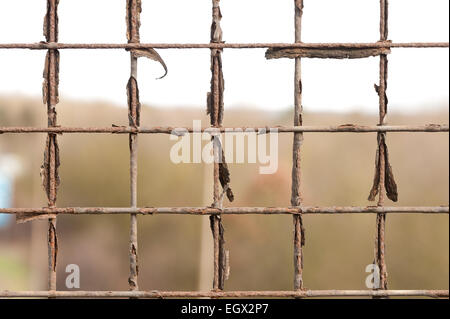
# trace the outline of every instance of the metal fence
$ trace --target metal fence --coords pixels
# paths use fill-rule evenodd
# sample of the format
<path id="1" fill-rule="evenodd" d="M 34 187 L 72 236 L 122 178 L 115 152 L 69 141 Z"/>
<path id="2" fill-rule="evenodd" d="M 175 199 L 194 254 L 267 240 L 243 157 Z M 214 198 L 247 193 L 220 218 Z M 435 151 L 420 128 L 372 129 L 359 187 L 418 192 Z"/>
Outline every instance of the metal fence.
<path id="1" fill-rule="evenodd" d="M 139 30 L 140 26 L 141 0 L 126 0 L 127 44 L 68 44 L 58 43 L 58 0 L 47 0 L 47 11 L 44 24 L 45 41 L 39 43 L 13 44 L 0 44 L 0 49 L 20 49 L 47 50 L 44 73 L 43 96 L 48 112 L 48 127 L 0 127 L 0 134 L 23 133 L 46 133 L 47 137 L 41 174 L 48 201 L 48 208 L 12 209 L 0 209 L 0 213 L 15 214 L 18 221 L 23 222 L 35 219 L 48 219 L 48 291 L 0 291 L 0 297 L 127 297 L 150 298 L 191 297 L 282 297 L 303 298 L 307 297 L 356 296 L 376 297 L 407 296 L 449 297 L 449 290 L 388 290 L 385 254 L 385 226 L 387 214 L 396 213 L 449 214 L 449 206 L 429 207 L 385 207 L 385 197 L 397 202 L 397 187 L 389 160 L 386 140 L 388 132 L 449 132 L 449 125 L 397 126 L 385 125 L 385 118 L 388 110 L 387 87 L 388 56 L 393 48 L 448 48 L 450 43 L 394 43 L 388 40 L 388 0 L 380 0 L 380 40 L 375 43 L 305 43 L 301 41 L 303 0 L 294 0 L 295 20 L 295 43 L 225 43 L 222 38 L 220 0 L 212 0 L 212 15 L 211 42 L 207 44 L 140 44 Z M 223 207 L 224 196 L 232 201 L 234 196 L 229 185 L 230 175 L 225 161 L 214 163 L 214 174 L 213 203 L 211 207 L 137 208 L 137 158 L 139 134 L 173 134 L 174 127 L 140 127 L 140 107 L 137 77 L 137 62 L 139 57 L 146 57 L 164 63 L 155 49 L 211 49 L 211 90 L 208 96 L 208 112 L 211 117 L 211 127 L 202 129 L 213 137 L 226 132 L 222 124 L 224 109 L 224 80 L 222 70 L 222 53 L 223 49 L 267 48 L 266 58 L 295 58 L 295 117 L 292 127 L 275 127 L 281 133 L 294 133 L 291 206 L 277 208 L 261 207 Z M 205 292 L 183 291 L 140 291 L 138 283 L 138 266 L 137 215 L 182 214 L 210 216 L 212 234 L 214 241 L 214 278 L 211 291 Z M 126 214 L 130 214 L 129 260 L 130 268 L 129 291 L 56 291 L 56 270 L 58 247 L 56 222 L 58 214 Z M 375 263 L 380 269 L 380 287 L 373 290 L 304 290 L 303 273 L 303 247 L 305 243 L 304 225 L 302 217 L 306 214 L 376 214 L 376 226 Z M 129 114 L 129 127 L 99 127 L 79 128 L 58 126 L 56 108 L 58 103 L 59 53 L 63 49 L 124 49 L 129 51 L 131 61 L 130 76 L 127 86 Z M 301 147 L 304 133 L 329 132 L 377 133 L 377 150 L 374 182 L 368 199 L 373 201 L 377 198 L 377 206 L 361 207 L 306 207 L 302 205 L 301 182 Z M 100 133 L 129 134 L 131 198 L 129 208 L 98 207 L 94 208 L 56 208 L 56 201 L 59 179 L 58 168 L 60 164 L 58 142 L 58 135 L 71 133 Z M 224 284 L 228 265 L 226 256 L 222 216 L 229 214 L 289 214 L 293 216 L 294 234 L 294 262 L 293 291 L 224 291 Z M 374 87 L 379 96 L 379 122 L 373 126 L 348 125 L 338 126 L 303 126 L 301 63 L 302 58 L 355 59 L 380 56 L 379 83 Z M 215 158 L 220 157 L 221 147 L 218 139 L 212 138 Z M 193 132 L 194 128 L 185 128 L 189 132 Z"/>

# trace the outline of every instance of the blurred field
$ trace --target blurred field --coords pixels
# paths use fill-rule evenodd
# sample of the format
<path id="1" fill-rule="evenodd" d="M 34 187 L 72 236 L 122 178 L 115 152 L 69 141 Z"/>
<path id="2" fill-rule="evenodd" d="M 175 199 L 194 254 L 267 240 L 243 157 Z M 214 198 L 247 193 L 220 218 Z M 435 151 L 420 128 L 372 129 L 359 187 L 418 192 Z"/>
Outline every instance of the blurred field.
<path id="1" fill-rule="evenodd" d="M 370 205 L 366 199 L 373 179 L 376 142 L 376 134 L 315 134 L 306 134 L 303 149 L 303 188 L 305 205 Z M 58 138 L 62 161 L 58 206 L 129 206 L 128 158 L 128 136 L 67 134 Z M 304 281 L 308 289 L 365 289 L 365 267 L 373 261 L 375 229 L 375 215 L 305 216 L 306 236 Z M 230 251 L 231 272 L 226 290 L 292 290 L 293 267 L 292 218 L 288 216 L 225 216 L 224 220 L 227 247 Z M 128 216 L 60 216 L 58 220 L 59 250 L 58 289 L 65 290 L 65 265 L 75 263 L 81 267 L 81 289 L 86 290 L 126 290 L 128 274 Z M 449 289 L 449 216 L 389 215 L 387 221 L 387 260 L 390 289 Z M 147 290 L 195 290 L 199 288 L 202 225 L 200 217 L 170 216 L 139 217 L 139 240 L 140 288 Z M 391 161 L 399 188 L 400 202 L 387 205 L 411 206 L 449 205 L 449 133 L 390 133 L 387 138 Z M 139 143 L 139 206 L 204 206 L 212 203 L 210 167 L 202 164 L 173 164 L 169 159 L 169 151 L 174 142 L 167 136 L 140 136 Z M 0 289 L 46 289 L 46 243 L 45 222 L 35 222 L 36 226 L 11 224 L 0 232 Z M 259 175 L 257 165 L 230 164 L 231 182 L 236 198 L 234 206 L 289 206 L 290 200 L 292 133 L 280 136 L 279 169 L 275 175 Z M 40 185 L 39 170 L 42 161 L 45 136 L 41 134 L 23 135 L 0 135 L 0 153 L 11 153 L 22 157 L 26 170 L 16 183 L 14 207 L 46 206 L 46 199 Z M 127 109 L 102 103 L 61 102 L 58 106 L 59 124 L 65 126 L 96 126 L 127 125 Z M 0 98 L 0 126 L 46 126 L 46 110 L 39 100 L 13 97 Z M 143 126 L 155 125 L 192 126 L 192 120 L 201 118 L 203 126 L 209 125 L 205 111 L 198 109 L 168 109 L 143 107 L 141 121 Z M 226 111 L 225 126 L 291 125 L 292 112 L 269 113 L 252 109 L 234 108 Z M 304 124 L 373 124 L 377 122 L 377 115 L 351 114 L 305 114 Z M 389 124 L 448 124 L 448 106 L 444 105 L 441 112 L 414 114 L 392 114 L 388 120 Z"/>

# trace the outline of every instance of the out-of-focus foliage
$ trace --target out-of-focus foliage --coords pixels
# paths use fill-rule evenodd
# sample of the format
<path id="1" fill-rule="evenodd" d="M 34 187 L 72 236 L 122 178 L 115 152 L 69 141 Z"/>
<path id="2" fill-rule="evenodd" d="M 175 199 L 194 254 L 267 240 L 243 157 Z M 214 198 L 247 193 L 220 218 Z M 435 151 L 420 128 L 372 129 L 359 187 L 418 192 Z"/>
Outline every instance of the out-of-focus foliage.
<path id="1" fill-rule="evenodd" d="M 321 134 L 305 134 L 302 161 L 304 204 L 309 205 L 334 206 L 371 205 L 367 200 L 373 177 L 376 145 L 376 134 Z M 128 136 L 124 135 L 105 135 L 66 134 L 59 137 L 61 157 L 61 183 L 57 206 L 129 206 Z M 314 289 L 365 289 L 365 267 L 373 261 L 375 229 L 375 215 L 328 216 L 305 216 L 306 238 L 304 279 L 306 287 Z M 226 289 L 253 290 L 262 289 L 285 290 L 292 289 L 293 273 L 293 229 L 291 216 L 225 216 L 224 221 L 227 248 L 230 252 L 231 272 Z M 65 266 L 74 262 L 81 267 L 81 285 L 83 290 L 102 290 L 127 289 L 129 216 L 61 216 L 58 220 L 59 249 L 58 288 L 64 290 Z M 388 215 L 386 236 L 389 287 L 393 289 L 448 289 L 449 245 L 448 216 Z M 193 290 L 198 288 L 202 230 L 200 216 L 139 216 L 139 239 L 140 289 Z M 393 169 L 399 188 L 399 202 L 386 204 L 405 206 L 449 205 L 449 152 L 448 133 L 390 133 L 387 138 Z M 200 164 L 173 164 L 168 155 L 173 143 L 167 135 L 141 135 L 139 139 L 139 206 L 206 206 L 212 203 L 211 167 Z M 13 225 L 0 231 L 0 289 L 26 288 L 30 280 L 45 290 L 46 272 L 46 236 L 44 222 L 37 222 L 35 229 L 29 225 Z M 259 175 L 257 164 L 230 164 L 231 185 L 235 194 L 234 206 L 289 206 L 290 200 L 292 134 L 283 134 L 279 140 L 279 168 L 275 175 Z M 0 153 L 13 153 L 22 157 L 26 165 L 26 171 L 16 183 L 14 203 L 16 207 L 46 206 L 46 202 L 39 175 L 45 138 L 43 134 L 11 135 L 0 135 Z M 99 103 L 64 102 L 57 106 L 59 124 L 66 126 L 96 126 L 127 125 L 127 109 Z M 17 98 L 0 98 L 0 126 L 46 126 L 45 108 L 38 100 Z M 202 120 L 203 127 L 209 124 L 205 111 L 198 109 L 163 109 L 142 107 L 141 126 L 192 126 L 192 120 Z M 235 108 L 225 111 L 225 126 L 291 125 L 292 112 L 269 113 L 252 109 Z M 307 114 L 303 117 L 305 125 L 347 124 L 373 124 L 378 121 L 376 115 L 348 114 Z M 392 109 L 389 124 L 409 124 L 448 123 L 448 113 L 396 114 Z M 18 257 L 21 262 L 21 267 L 13 266 Z"/>

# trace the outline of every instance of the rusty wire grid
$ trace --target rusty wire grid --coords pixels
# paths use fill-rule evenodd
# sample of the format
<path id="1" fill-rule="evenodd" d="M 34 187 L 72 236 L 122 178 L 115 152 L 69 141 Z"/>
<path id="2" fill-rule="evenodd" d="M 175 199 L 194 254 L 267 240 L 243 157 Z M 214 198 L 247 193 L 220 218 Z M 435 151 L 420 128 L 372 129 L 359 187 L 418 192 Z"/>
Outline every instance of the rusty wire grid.
<path id="1" fill-rule="evenodd" d="M 301 41 L 303 7 L 303 0 L 294 0 L 295 43 L 224 43 L 221 25 L 220 0 L 212 0 L 212 22 L 210 43 L 204 44 L 159 43 L 149 44 L 140 43 L 139 31 L 140 27 L 141 0 L 126 0 L 127 44 L 68 44 L 58 43 L 58 0 L 47 0 L 47 12 L 44 23 L 45 41 L 38 43 L 20 43 L 0 44 L 0 49 L 18 49 L 47 50 L 44 73 L 43 99 L 47 107 L 48 127 L 0 127 L 0 134 L 45 133 L 47 137 L 41 173 L 49 207 L 0 209 L 0 213 L 15 214 L 18 222 L 40 219 L 48 219 L 48 291 L 0 291 L 0 297 L 49 297 L 123 298 L 278 297 L 295 298 L 318 297 L 364 297 L 383 298 L 393 296 L 449 297 L 449 290 L 388 290 L 385 250 L 386 215 L 391 214 L 415 213 L 420 214 L 449 214 L 449 206 L 425 207 L 385 207 L 385 197 L 397 202 L 398 193 L 392 167 L 389 161 L 387 142 L 387 132 L 449 132 L 449 126 L 436 124 L 393 126 L 385 123 L 388 106 L 387 90 L 388 56 L 393 48 L 449 48 L 449 42 L 395 43 L 388 39 L 388 0 L 380 0 L 380 40 L 375 43 L 305 43 Z M 137 215 L 180 214 L 209 216 L 214 244 L 214 273 L 211 292 L 177 291 L 140 291 L 138 283 L 138 260 Z M 207 132 L 211 134 L 215 161 L 214 172 L 213 202 L 211 207 L 191 207 L 137 208 L 137 155 L 139 134 L 169 134 L 182 135 L 188 132 Z M 56 270 L 58 251 L 56 221 L 59 214 L 83 215 L 130 214 L 129 260 L 130 266 L 129 291 L 56 291 Z M 305 228 L 302 216 L 308 214 L 314 215 L 329 214 L 376 214 L 376 230 L 374 263 L 379 266 L 381 287 L 373 290 L 308 290 L 304 288 L 303 273 L 304 262 Z M 59 65 L 59 52 L 63 49 L 124 49 L 130 52 L 130 76 L 127 87 L 129 126 L 95 127 L 61 127 L 57 125 L 56 107 L 58 103 Z M 363 133 L 377 133 L 377 150 L 375 164 L 375 174 L 369 200 L 377 202 L 376 206 L 360 207 L 308 207 L 303 205 L 301 190 L 301 148 L 304 133 L 316 132 L 338 133 L 342 132 Z M 155 49 L 211 49 L 211 90 L 208 94 L 207 111 L 211 119 L 211 127 L 203 129 L 163 127 L 140 127 L 140 107 L 137 77 L 138 57 L 144 57 L 160 62 L 167 72 L 167 67 Z M 224 111 L 224 77 L 222 67 L 222 53 L 224 49 L 266 48 L 266 59 L 290 58 L 295 60 L 294 125 L 260 128 L 231 128 L 222 126 Z M 60 164 L 58 142 L 58 134 L 81 133 L 129 134 L 130 162 L 130 207 L 121 208 L 105 207 L 78 207 L 56 208 L 56 202 L 59 179 L 58 169 Z M 293 216 L 294 242 L 294 275 L 292 291 L 223 291 L 229 269 L 222 216 L 231 214 L 239 215 L 248 214 L 288 214 Z M 301 63 L 303 58 L 342 59 L 359 59 L 373 56 L 380 57 L 379 83 L 374 86 L 379 98 L 379 123 L 373 126 L 350 124 L 338 126 L 303 126 Z M 252 129 L 264 134 L 275 128 L 280 133 L 293 133 L 293 155 L 291 207 L 223 207 L 224 197 L 233 202 L 234 196 L 230 186 L 230 173 L 224 157 L 219 134 L 240 131 L 245 132 Z"/>

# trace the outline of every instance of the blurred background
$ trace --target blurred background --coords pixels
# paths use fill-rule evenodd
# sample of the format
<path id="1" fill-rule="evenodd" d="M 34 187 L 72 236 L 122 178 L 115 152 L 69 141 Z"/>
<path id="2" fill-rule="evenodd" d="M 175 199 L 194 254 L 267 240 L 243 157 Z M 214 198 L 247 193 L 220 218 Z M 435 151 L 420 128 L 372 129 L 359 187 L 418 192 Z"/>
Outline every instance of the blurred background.
<path id="1" fill-rule="evenodd" d="M 209 290 L 211 285 L 211 235 L 204 218 L 193 216 L 139 216 L 139 244 L 140 288 L 144 290 Z M 129 54 L 121 51 L 61 51 L 60 103 L 57 107 L 59 126 L 95 126 L 128 125 L 125 91 L 129 68 Z M 376 148 L 376 134 L 315 134 L 305 134 L 302 163 L 304 204 L 310 206 L 362 206 L 374 204 L 366 200 L 372 183 Z M 125 207 L 129 205 L 128 136 L 67 134 L 59 137 L 61 159 L 58 207 L 99 206 Z M 309 289 L 365 289 L 366 266 L 374 261 L 375 215 L 311 216 L 304 217 L 306 234 L 304 282 Z M 264 50 L 224 50 L 225 98 L 225 126 L 293 125 L 293 60 L 265 61 Z M 231 274 L 226 284 L 226 290 L 292 290 L 293 266 L 293 226 L 291 216 L 252 216 L 224 216 L 226 246 L 230 251 Z M 129 216 L 58 216 L 59 255 L 58 264 L 58 290 L 65 290 L 65 268 L 69 263 L 81 266 L 81 290 L 127 290 Z M 304 125 L 376 124 L 379 99 L 372 86 L 378 82 L 378 58 L 353 61 L 304 60 L 303 65 Z M 163 72 L 156 63 L 141 60 L 139 71 L 143 125 L 192 126 L 192 120 L 199 120 L 207 127 L 206 100 L 210 79 L 209 50 L 160 51 L 169 68 L 169 74 L 164 80 L 154 80 Z M 449 289 L 449 215 L 408 215 L 388 215 L 386 239 L 389 289 Z M 448 123 L 448 49 L 396 49 L 389 57 L 389 125 Z M 390 133 L 387 140 L 393 168 L 399 190 L 399 202 L 385 204 L 404 206 L 447 206 L 449 202 L 449 133 Z M 142 135 L 139 140 L 139 206 L 206 206 L 212 203 L 212 166 L 204 164 L 173 164 L 168 156 L 173 143 L 168 136 Z M 46 109 L 40 98 L 44 52 L 4 49 L 0 54 L 0 126 L 47 126 Z M 16 225 L 13 217 L 0 215 L 0 290 L 45 290 L 47 281 L 46 221 Z M 39 174 L 44 148 L 45 134 L 0 134 L 0 207 L 43 207 L 47 204 Z M 378 1 L 344 0 L 339 7 L 333 0 L 305 0 L 304 23 L 304 42 L 369 42 L 378 40 Z M 293 38 L 293 1 L 246 0 L 222 2 L 224 38 L 229 42 L 291 42 Z M 143 0 L 142 42 L 184 42 L 205 43 L 209 41 L 211 1 Z M 60 3 L 60 42 L 125 42 L 124 0 L 65 0 Z M 230 206 L 288 206 L 290 202 L 292 133 L 279 136 L 279 169 L 274 175 L 259 175 L 259 164 L 230 164 L 231 183 L 236 199 Z M 390 0 L 390 38 L 395 42 L 418 41 L 448 41 L 448 0 L 431 0 L 426 2 Z M 0 34 L 0 42 L 41 42 L 45 0 L 0 1 L 0 29 L 11 31 Z"/>

